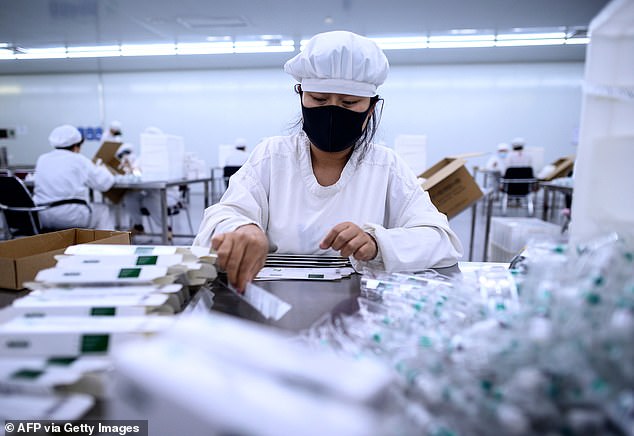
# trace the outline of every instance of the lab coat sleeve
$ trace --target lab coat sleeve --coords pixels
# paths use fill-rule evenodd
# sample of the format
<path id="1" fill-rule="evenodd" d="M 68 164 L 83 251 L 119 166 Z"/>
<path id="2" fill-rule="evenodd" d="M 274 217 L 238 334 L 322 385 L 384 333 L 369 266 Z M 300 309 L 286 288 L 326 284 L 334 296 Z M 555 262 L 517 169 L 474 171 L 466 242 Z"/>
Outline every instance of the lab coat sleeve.
<path id="1" fill-rule="evenodd" d="M 86 158 L 86 166 L 87 174 L 86 185 L 95 190 L 102 192 L 107 191 L 111 188 L 115 181 L 114 177 L 106 167 L 102 165 L 96 165 Z"/>
<path id="2" fill-rule="evenodd" d="M 456 264 L 463 251 L 460 241 L 450 228 L 446 216 L 438 211 L 431 202 L 428 193 L 418 187 L 410 192 L 401 206 L 390 212 L 390 223 L 388 227 L 375 223 L 367 223 L 362 227 L 376 239 L 378 247 L 378 255 L 373 261 L 363 262 L 351 258 L 353 265 L 357 271 L 361 271 L 365 268 L 390 272 L 410 272 L 419 271 L 429 268 L 447 267 Z"/>
<path id="3" fill-rule="evenodd" d="M 253 224 L 259 226 L 264 232 L 268 225 L 268 207 L 267 196 L 264 188 L 255 175 L 252 167 L 248 163 L 232 176 L 230 185 L 219 203 L 213 205 L 205 210 L 203 219 L 193 245 L 211 247 L 211 239 L 214 235 L 233 231 L 242 225 Z"/>

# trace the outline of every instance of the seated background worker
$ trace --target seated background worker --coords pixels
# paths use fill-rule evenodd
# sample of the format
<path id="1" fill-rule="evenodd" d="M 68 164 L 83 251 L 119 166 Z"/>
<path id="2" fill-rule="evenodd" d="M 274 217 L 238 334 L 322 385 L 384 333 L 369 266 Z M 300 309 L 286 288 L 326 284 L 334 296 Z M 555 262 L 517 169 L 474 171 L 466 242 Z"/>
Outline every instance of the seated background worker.
<path id="1" fill-rule="evenodd" d="M 123 142 L 122 135 L 122 125 L 120 121 L 113 120 L 110 124 L 107 130 L 105 130 L 103 136 L 102 134 L 101 143 L 108 142 Z"/>
<path id="2" fill-rule="evenodd" d="M 228 281 L 241 291 L 255 277 L 264 264 L 269 250 L 281 253 L 339 255 L 350 258 L 358 272 L 364 266 L 387 271 L 419 271 L 427 268 L 453 266 L 462 252 L 460 241 L 450 228 L 446 216 L 436 209 L 427 193 L 421 189 L 412 170 L 394 151 L 372 143 L 380 119 L 378 88 L 386 79 L 389 67 L 386 56 L 372 40 L 350 32 L 336 31 L 316 35 L 306 45 L 304 50 L 285 64 L 285 70 L 299 82 L 295 87 L 302 113 L 302 130 L 292 135 L 267 138 L 257 145 L 244 165 L 232 178 L 230 186 L 219 202 L 206 210 L 194 245 L 211 246 L 218 252 L 218 266 L 227 272 Z"/>
<path id="3" fill-rule="evenodd" d="M 528 167 L 532 166 L 532 160 L 531 156 L 524 151 L 525 142 L 524 138 L 514 138 L 511 142 L 512 149 L 507 160 L 507 167 Z"/>
<path id="4" fill-rule="evenodd" d="M 103 192 L 110 189 L 114 182 L 114 177 L 104 165 L 95 165 L 91 160 L 79 153 L 83 140 L 79 130 L 69 124 L 54 128 L 49 137 L 49 143 L 55 149 L 40 156 L 37 161 L 34 174 L 34 200 L 37 205 L 61 200 L 78 199 L 89 201 L 88 188 Z M 114 230 L 114 217 L 109 207 L 105 204 L 91 204 L 92 212 L 83 204 L 67 204 L 39 212 L 39 216 L 43 227 L 55 229 L 74 228 L 72 227 Z"/>
<path id="5" fill-rule="evenodd" d="M 503 175 L 506 169 L 509 150 L 508 144 L 504 143 L 500 143 L 497 147 L 496 153 L 490 157 L 486 164 L 486 170 L 496 171 Z"/>

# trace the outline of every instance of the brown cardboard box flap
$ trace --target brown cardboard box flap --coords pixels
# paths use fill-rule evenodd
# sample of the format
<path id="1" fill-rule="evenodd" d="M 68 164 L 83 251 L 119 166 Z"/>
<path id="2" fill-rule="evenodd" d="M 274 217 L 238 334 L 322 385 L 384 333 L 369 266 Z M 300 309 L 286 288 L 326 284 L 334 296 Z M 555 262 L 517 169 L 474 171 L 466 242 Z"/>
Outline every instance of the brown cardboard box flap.
<path id="1" fill-rule="evenodd" d="M 129 233 L 125 232 L 84 229 L 70 229 L 0 242 L 0 288 L 15 289 L 21 289 L 24 282 L 33 280 L 36 274 L 42 269 L 54 266 L 55 262 L 54 255 L 62 253 L 68 246 L 77 244 L 98 242 L 104 244 L 130 244 L 130 238 Z"/>
<path id="2" fill-rule="evenodd" d="M 116 153 L 122 144 L 121 142 L 105 141 L 100 147 L 93 158 L 93 162 L 100 160 L 103 162 L 112 174 L 124 174 L 124 171 L 120 168 L 121 162 L 116 156 Z M 114 188 L 103 193 L 104 196 L 114 204 L 118 204 L 121 200 L 126 191 L 125 189 L 120 189 Z"/>
<path id="3" fill-rule="evenodd" d="M 444 213 L 450 219 L 457 215 L 482 197 L 483 193 L 465 166 L 465 160 L 458 158 L 444 158 L 419 176 L 425 179 L 421 186 L 430 196 L 432 202 L 440 212 Z"/>
<path id="4" fill-rule="evenodd" d="M 445 158 L 440 161 L 428 169 L 419 176 L 425 180 L 422 185 L 423 189 L 428 190 L 440 182 L 448 177 L 466 163 L 464 160 L 457 158 Z"/>
<path id="5" fill-rule="evenodd" d="M 575 156 L 573 155 L 571 156 L 563 157 L 556 160 L 550 164 L 554 167 L 547 175 L 543 176 L 540 180 L 546 181 L 550 181 L 562 177 L 566 177 L 573 169 L 575 160 Z"/>

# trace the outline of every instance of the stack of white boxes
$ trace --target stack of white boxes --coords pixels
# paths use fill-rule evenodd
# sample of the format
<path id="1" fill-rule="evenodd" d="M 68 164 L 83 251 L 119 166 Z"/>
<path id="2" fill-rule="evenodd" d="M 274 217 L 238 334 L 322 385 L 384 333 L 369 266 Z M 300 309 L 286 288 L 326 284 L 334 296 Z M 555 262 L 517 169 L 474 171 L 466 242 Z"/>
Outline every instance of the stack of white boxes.
<path id="1" fill-rule="evenodd" d="M 33 282 L 24 283 L 31 292 L 0 311 L 0 390 L 7 395 L 0 396 L 0 419 L 52 419 L 71 420 L 80 418 L 92 407 L 95 399 L 107 395 L 105 377 L 112 368 L 111 354 L 114 349 L 131 340 L 141 341 L 172 326 L 188 301 L 191 286 L 200 285 L 216 277 L 215 254 L 201 247 L 81 244 L 68 247 L 62 255 L 56 255 L 57 266 L 39 271 Z"/>
<path id="2" fill-rule="evenodd" d="M 561 237 L 561 227 L 555 224 L 551 223 L 535 218 L 512 217 L 514 218 L 494 217 L 491 220 L 491 230 L 488 244 L 487 257 L 487 261 L 496 262 L 509 262 L 515 255 L 519 254 L 529 241 L 550 240 L 555 240 Z"/>

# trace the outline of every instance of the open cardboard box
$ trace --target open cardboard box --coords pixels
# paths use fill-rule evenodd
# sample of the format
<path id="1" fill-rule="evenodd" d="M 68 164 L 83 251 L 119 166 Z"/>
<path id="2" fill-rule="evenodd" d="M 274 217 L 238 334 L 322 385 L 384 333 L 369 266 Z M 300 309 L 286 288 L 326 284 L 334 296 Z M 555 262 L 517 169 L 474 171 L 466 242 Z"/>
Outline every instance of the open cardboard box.
<path id="1" fill-rule="evenodd" d="M 425 179 L 421 185 L 429 194 L 432 202 L 439 211 L 447 215 L 449 220 L 470 206 L 476 201 L 481 198 L 483 194 L 479 187 L 465 166 L 466 161 L 462 158 L 458 157 L 449 157 L 441 160 L 417 177 Z"/>
<path id="2" fill-rule="evenodd" d="M 100 147 L 93 158 L 93 162 L 96 163 L 100 161 L 108 168 L 111 173 L 115 174 L 124 174 L 120 167 L 121 161 L 116 157 L 116 153 L 122 144 L 121 142 L 105 141 Z M 107 198 L 114 204 L 118 204 L 121 200 L 126 191 L 125 189 L 121 189 L 113 188 L 103 193 L 103 196 Z"/>
<path id="3" fill-rule="evenodd" d="M 556 160 L 549 165 L 552 169 L 547 174 L 540 177 L 540 180 L 545 181 L 551 181 L 557 178 L 566 177 L 573 169 L 575 160 L 575 156 L 566 156 L 568 157 L 563 157 Z"/>
<path id="4" fill-rule="evenodd" d="M 113 244 L 130 244 L 130 236 L 128 232 L 82 229 L 70 229 L 0 242 L 0 288 L 19 290 L 23 288 L 23 283 L 33 280 L 37 273 L 43 269 L 53 267 L 56 263 L 54 256 L 62 253 L 68 246 L 86 243 Z"/>

